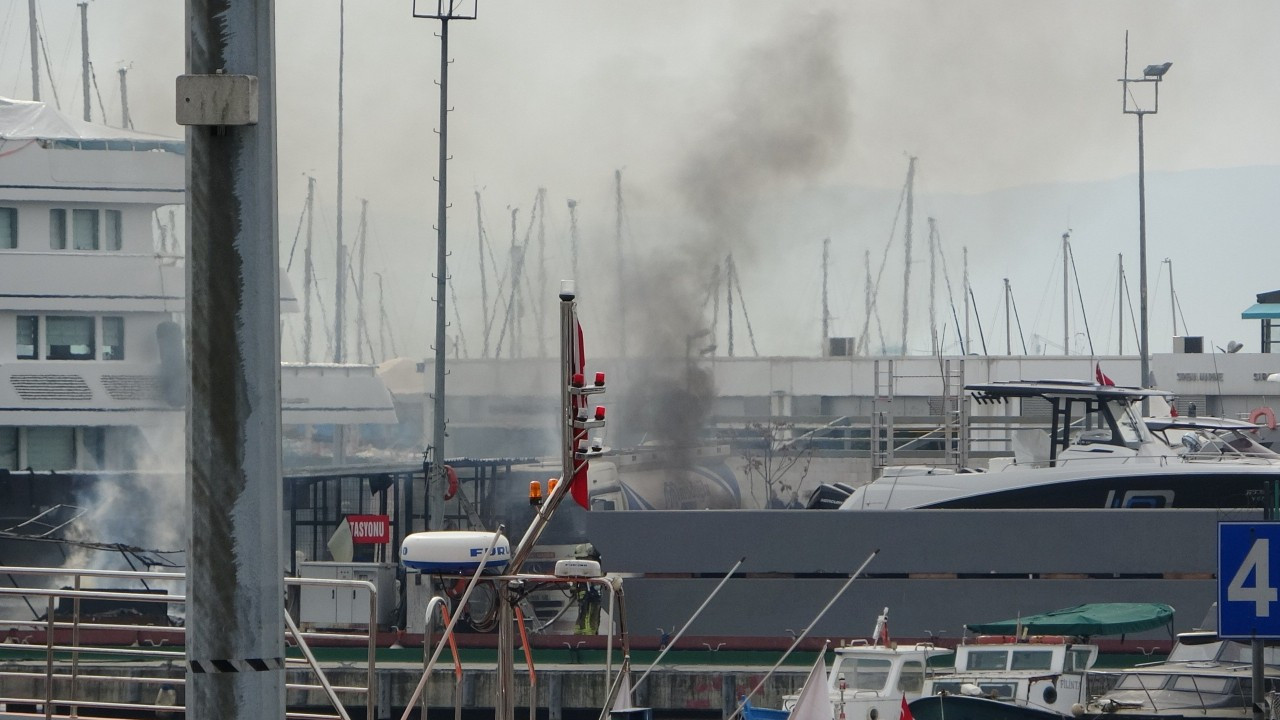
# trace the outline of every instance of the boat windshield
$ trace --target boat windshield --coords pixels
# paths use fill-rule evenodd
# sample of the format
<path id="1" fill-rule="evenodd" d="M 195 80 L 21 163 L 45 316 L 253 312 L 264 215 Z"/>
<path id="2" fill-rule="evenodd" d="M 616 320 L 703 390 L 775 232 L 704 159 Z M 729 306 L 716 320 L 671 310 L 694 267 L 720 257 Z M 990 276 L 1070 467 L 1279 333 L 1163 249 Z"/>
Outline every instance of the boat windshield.
<path id="1" fill-rule="evenodd" d="M 1164 674 L 1133 673 L 1122 676 L 1115 686 L 1115 690 L 1153 690 L 1162 688 L 1168 681 L 1171 676 Z"/>
<path id="2" fill-rule="evenodd" d="M 1144 443 L 1153 441 L 1154 438 L 1141 417 L 1138 405 L 1120 401 L 1108 403 L 1113 414 L 1122 440 L 1126 445 L 1135 448 Z"/>
<path id="3" fill-rule="evenodd" d="M 889 678 L 892 663 L 889 659 L 873 658 L 862 658 L 855 657 L 845 659 L 840 668 L 840 675 L 847 684 L 848 689 L 854 691 L 884 691 Z"/>

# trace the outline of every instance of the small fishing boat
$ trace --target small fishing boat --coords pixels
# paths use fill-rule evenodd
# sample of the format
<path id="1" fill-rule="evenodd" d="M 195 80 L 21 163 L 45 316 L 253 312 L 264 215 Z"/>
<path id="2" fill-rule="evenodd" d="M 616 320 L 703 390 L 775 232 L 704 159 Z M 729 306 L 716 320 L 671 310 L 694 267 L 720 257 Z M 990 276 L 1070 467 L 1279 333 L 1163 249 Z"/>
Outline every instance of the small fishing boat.
<path id="1" fill-rule="evenodd" d="M 1057 720 L 1081 714 L 1088 700 L 1088 674 L 1098 658 L 1098 647 L 1089 642 L 1089 638 L 1145 631 L 1172 625 L 1173 609 L 1169 605 L 1146 603 L 1106 603 L 1081 605 L 1038 615 L 993 623 L 966 626 L 980 636 L 956 648 L 955 673 L 927 680 L 922 696 L 908 704 L 911 716 L 918 720 Z"/>
<path id="2" fill-rule="evenodd" d="M 931 665 L 931 660 L 952 655 L 952 651 L 929 643 L 898 645 L 889 639 L 887 609 L 879 616 L 871 639 L 854 641 L 835 649 L 835 662 L 823 678 L 829 706 L 823 716 L 835 720 L 843 718 L 891 718 L 899 711 L 904 697 L 909 701 L 921 696 L 927 682 L 940 671 Z M 783 696 L 783 710 L 743 706 L 744 720 L 780 720 L 795 712 L 804 694 L 803 690 L 800 694 Z"/>

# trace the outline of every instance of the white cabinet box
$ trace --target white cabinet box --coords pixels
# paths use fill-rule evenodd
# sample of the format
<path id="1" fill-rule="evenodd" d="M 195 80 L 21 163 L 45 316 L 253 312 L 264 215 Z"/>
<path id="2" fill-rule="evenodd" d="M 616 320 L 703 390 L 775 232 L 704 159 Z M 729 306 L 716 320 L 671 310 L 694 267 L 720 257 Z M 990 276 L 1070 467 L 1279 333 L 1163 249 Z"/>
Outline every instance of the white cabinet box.
<path id="1" fill-rule="evenodd" d="M 369 592 L 361 587 L 312 586 L 303 584 L 300 589 L 299 604 L 300 621 L 322 627 L 337 627 L 366 624 L 369 616 Z M 359 580 L 371 582 L 377 590 L 377 624 L 386 626 L 394 623 L 398 597 L 396 590 L 396 565 L 388 563 L 353 563 L 306 561 L 298 564 L 299 577 L 335 580 Z"/>

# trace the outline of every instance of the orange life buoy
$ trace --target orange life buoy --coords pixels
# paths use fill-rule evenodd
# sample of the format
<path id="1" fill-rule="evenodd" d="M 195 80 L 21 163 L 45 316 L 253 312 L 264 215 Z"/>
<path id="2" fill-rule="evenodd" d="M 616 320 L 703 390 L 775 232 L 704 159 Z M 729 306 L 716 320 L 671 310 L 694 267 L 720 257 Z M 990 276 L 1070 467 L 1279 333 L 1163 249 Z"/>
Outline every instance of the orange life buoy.
<path id="1" fill-rule="evenodd" d="M 445 464 L 444 468 L 447 480 L 447 485 L 444 497 L 445 500 L 449 500 L 456 496 L 459 487 L 457 473 L 453 467 Z"/>
<path id="2" fill-rule="evenodd" d="M 1257 424 L 1264 424 L 1269 429 L 1276 429 L 1277 425 L 1275 412 L 1268 406 L 1264 406 L 1253 409 L 1248 418 L 1250 422 Z M 1265 423 L 1259 423 L 1259 419 L 1265 419 Z"/>

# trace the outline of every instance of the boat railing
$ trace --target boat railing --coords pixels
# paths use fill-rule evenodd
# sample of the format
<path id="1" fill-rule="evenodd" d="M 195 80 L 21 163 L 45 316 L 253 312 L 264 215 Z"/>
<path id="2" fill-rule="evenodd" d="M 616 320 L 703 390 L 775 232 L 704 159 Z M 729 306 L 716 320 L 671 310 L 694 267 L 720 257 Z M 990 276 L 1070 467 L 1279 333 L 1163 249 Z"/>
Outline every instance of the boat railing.
<path id="1" fill-rule="evenodd" d="M 31 708 L 29 716 L 51 718 L 66 711 L 76 717 L 84 711 L 116 714 L 135 711 L 158 714 L 183 711 L 186 666 L 185 645 L 185 595 L 164 589 L 165 584 L 178 587 L 186 581 L 183 575 L 170 572 L 18 567 L 0 565 L 0 573 L 13 584 L 0 589 L 0 655 L 10 661 L 0 673 L 0 704 L 10 715 L 21 716 L 20 708 Z M 286 689 L 301 699 L 316 691 L 324 694 L 336 714 L 286 712 L 288 718 L 351 720 L 340 695 L 363 698 L 365 717 L 375 717 L 377 588 L 369 581 L 304 578 L 285 578 L 286 585 L 346 588 L 370 594 L 368 624 L 344 631 L 300 629 L 285 609 L 285 643 L 297 651 L 286 654 L 286 672 L 298 681 L 286 683 Z M 332 685 L 310 647 L 316 642 L 327 644 L 366 647 L 365 685 Z M 9 617 L 25 605 L 32 619 Z M 150 698 L 154 701 L 119 701 L 121 697 Z"/>

